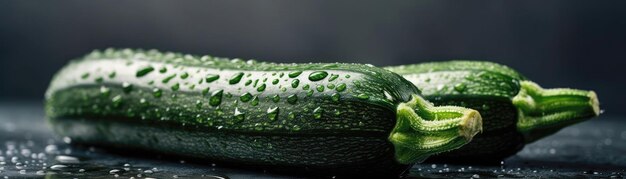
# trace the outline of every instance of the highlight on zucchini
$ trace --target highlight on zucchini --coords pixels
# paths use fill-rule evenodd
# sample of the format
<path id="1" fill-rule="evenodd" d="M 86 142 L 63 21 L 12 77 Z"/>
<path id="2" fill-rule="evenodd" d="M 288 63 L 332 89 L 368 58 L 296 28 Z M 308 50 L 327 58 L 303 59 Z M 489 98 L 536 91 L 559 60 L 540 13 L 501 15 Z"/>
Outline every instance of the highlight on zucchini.
<path id="1" fill-rule="evenodd" d="M 499 161 L 519 151 L 525 144 L 554 133 L 564 127 L 583 121 L 600 114 L 598 98 L 595 92 L 582 90 L 564 88 L 544 89 L 507 66 L 491 62 L 473 61 L 444 61 L 389 67 L 385 68 L 401 75 L 421 89 L 423 97 L 437 105 L 450 105 L 461 106 L 476 109 L 480 112 L 484 120 L 484 132 L 476 136 L 472 142 L 460 149 L 434 156 L 432 160 L 457 161 Z"/>
<path id="2" fill-rule="evenodd" d="M 55 75 L 46 93 L 45 108 L 48 122 L 58 135 L 71 137 L 73 142 L 129 150 L 143 150 L 212 161 L 259 167 L 268 169 L 324 173 L 330 175 L 399 175 L 413 163 L 422 161 L 431 155 L 455 149 L 469 142 L 482 128 L 482 117 L 477 111 L 463 107 L 435 106 L 421 97 L 420 92 L 411 82 L 394 73 L 367 65 L 332 63 L 287 64 L 263 63 L 252 60 L 230 59 L 207 56 L 198 56 L 152 50 L 109 49 L 93 52 L 80 59 L 73 60 Z"/>

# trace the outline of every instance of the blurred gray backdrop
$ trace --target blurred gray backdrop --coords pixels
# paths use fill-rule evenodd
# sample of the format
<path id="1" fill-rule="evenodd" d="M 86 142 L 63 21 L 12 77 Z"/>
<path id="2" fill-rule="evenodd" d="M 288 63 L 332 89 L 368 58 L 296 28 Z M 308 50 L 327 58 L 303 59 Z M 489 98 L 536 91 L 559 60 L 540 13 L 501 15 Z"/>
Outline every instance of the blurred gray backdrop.
<path id="1" fill-rule="evenodd" d="M 52 75 L 70 59 L 82 56 L 92 50 L 111 47 L 150 48 L 170 51 L 230 57 L 251 58 L 281 62 L 347 62 L 368 63 L 380 66 L 458 59 L 490 60 L 511 66 L 545 87 L 569 87 L 596 90 L 607 113 L 625 114 L 626 74 L 626 1 L 376 1 L 252 1 L 232 0 L 222 1 L 82 0 L 35 1 L 3 0 L 0 4 L 0 101 L 41 100 Z"/>

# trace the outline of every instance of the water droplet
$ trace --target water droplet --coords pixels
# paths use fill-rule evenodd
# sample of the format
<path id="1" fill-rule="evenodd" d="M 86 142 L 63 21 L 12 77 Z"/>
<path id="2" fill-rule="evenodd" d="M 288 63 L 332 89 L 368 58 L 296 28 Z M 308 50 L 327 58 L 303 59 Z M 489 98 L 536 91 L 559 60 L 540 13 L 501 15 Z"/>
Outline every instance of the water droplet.
<path id="1" fill-rule="evenodd" d="M 278 115 L 279 109 L 279 107 L 269 107 L 267 111 L 268 117 L 271 121 L 275 121 Z"/>
<path id="2" fill-rule="evenodd" d="M 100 91 L 101 95 L 105 97 L 108 97 L 110 94 L 111 90 L 108 88 L 104 86 L 101 86 Z"/>
<path id="3" fill-rule="evenodd" d="M 167 72 L 167 68 L 165 67 L 161 67 L 159 70 L 160 73 L 166 73 Z"/>
<path id="4" fill-rule="evenodd" d="M 259 104 L 259 100 L 257 96 L 254 96 L 251 102 L 249 103 L 253 106 L 257 106 Z"/>
<path id="5" fill-rule="evenodd" d="M 162 90 L 158 88 L 154 88 L 153 91 L 153 96 L 158 98 L 162 96 Z"/>
<path id="6" fill-rule="evenodd" d="M 215 74 L 210 74 L 205 77 L 205 81 L 208 83 L 215 81 L 218 79 L 219 79 L 220 76 Z"/>
<path id="7" fill-rule="evenodd" d="M 55 157 L 55 160 L 61 163 L 72 163 L 70 164 L 80 163 L 79 159 L 75 157 L 62 155 L 59 155 Z"/>
<path id="8" fill-rule="evenodd" d="M 346 73 L 345 78 L 350 78 L 351 77 L 348 73 L 347 75 Z"/>
<path id="9" fill-rule="evenodd" d="M 253 96 L 249 93 L 245 93 L 240 96 L 240 100 L 243 102 L 247 102 L 251 100 Z"/>
<path id="10" fill-rule="evenodd" d="M 345 90 L 346 88 L 346 84 L 344 83 L 339 84 L 336 88 L 336 91 L 341 92 Z"/>
<path id="11" fill-rule="evenodd" d="M 324 86 L 322 85 L 318 85 L 316 88 L 318 92 L 323 92 L 324 90 Z"/>
<path id="12" fill-rule="evenodd" d="M 142 77 L 148 74 L 153 71 L 154 71 L 154 68 L 151 66 L 147 66 L 145 67 L 144 67 L 140 69 L 136 72 L 136 77 Z"/>
<path id="13" fill-rule="evenodd" d="M 323 109 L 320 107 L 318 107 L 314 109 L 313 114 L 313 115 L 315 119 L 320 119 L 322 117 Z"/>
<path id="14" fill-rule="evenodd" d="M 303 71 L 292 71 L 294 72 L 290 72 L 288 75 L 290 78 L 294 78 L 299 76 L 302 72 Z"/>
<path id="15" fill-rule="evenodd" d="M 275 103 L 280 101 L 280 96 L 279 95 L 275 95 L 272 97 L 272 101 L 275 102 Z"/>
<path id="16" fill-rule="evenodd" d="M 81 75 L 81 79 L 85 79 L 89 77 L 90 75 L 91 74 L 87 72 Z"/>
<path id="17" fill-rule="evenodd" d="M 102 83 L 103 82 L 103 78 L 101 77 L 97 77 L 94 81 L 97 83 Z"/>
<path id="18" fill-rule="evenodd" d="M 168 83 L 169 81 L 175 77 L 176 77 L 176 74 L 171 74 L 173 75 L 170 75 L 164 78 L 161 82 L 164 84 Z"/>
<path id="19" fill-rule="evenodd" d="M 309 97 L 313 95 L 314 91 L 315 90 L 310 90 L 308 91 L 307 92 L 307 96 Z"/>
<path id="20" fill-rule="evenodd" d="M 112 98 L 113 107 L 117 107 L 116 108 L 120 106 L 122 101 L 122 96 L 120 95 L 116 95 L 116 96 Z"/>
<path id="21" fill-rule="evenodd" d="M 310 87 L 309 83 L 308 85 L 307 83 L 305 86 L 304 85 L 302 89 L 304 90 L 308 90 Z"/>
<path id="22" fill-rule="evenodd" d="M 116 77 L 116 72 L 114 71 L 112 72 L 108 75 L 109 78 L 112 79 Z"/>
<path id="23" fill-rule="evenodd" d="M 332 74 L 329 78 L 329 82 L 331 82 L 335 80 L 340 76 L 336 74 Z"/>
<path id="24" fill-rule="evenodd" d="M 316 72 L 312 72 L 309 76 L 309 80 L 314 81 L 318 81 L 324 79 L 328 74 L 327 72 L 323 71 L 314 71 Z"/>
<path id="25" fill-rule="evenodd" d="M 201 93 L 202 93 L 202 96 L 206 96 L 208 93 L 210 89 L 210 87 L 206 87 L 208 88 L 203 89 Z"/>
<path id="26" fill-rule="evenodd" d="M 297 88 L 299 84 L 300 81 L 298 79 L 294 79 L 291 83 L 292 88 Z"/>
<path id="27" fill-rule="evenodd" d="M 245 82 L 245 86 L 249 86 L 252 82 L 252 80 L 248 80 Z"/>
<path id="28" fill-rule="evenodd" d="M 288 103 L 293 104 L 295 104 L 297 102 L 298 98 L 296 94 L 293 94 L 289 96 L 288 97 L 287 99 Z"/>
<path id="29" fill-rule="evenodd" d="M 295 117 L 295 113 L 291 112 L 289 112 L 288 115 L 288 119 L 294 119 Z"/>
<path id="30" fill-rule="evenodd" d="M 265 84 L 261 84 L 257 89 L 258 92 L 261 92 L 265 90 L 266 86 Z"/>
<path id="31" fill-rule="evenodd" d="M 245 115 L 246 114 L 238 110 L 240 109 L 236 108 L 235 108 L 234 115 L 234 119 L 236 119 L 232 122 L 237 123 L 238 123 L 244 120 Z"/>
<path id="32" fill-rule="evenodd" d="M 328 89 L 334 89 L 335 88 L 335 84 L 329 84 L 327 85 Z"/>
<path id="33" fill-rule="evenodd" d="M 335 93 L 331 95 L 331 97 L 332 101 L 337 102 L 338 102 L 340 98 L 340 94 L 339 93 Z"/>
<path id="34" fill-rule="evenodd" d="M 123 91 L 124 93 L 128 93 L 131 92 L 133 87 L 132 84 L 131 84 L 127 82 L 123 82 L 122 85 Z"/>
<path id="35" fill-rule="evenodd" d="M 357 98 L 362 99 L 364 100 L 369 98 L 370 97 L 366 94 L 360 93 L 362 94 L 358 94 L 357 97 Z"/>
<path id="36" fill-rule="evenodd" d="M 174 84 L 172 87 L 171 85 L 171 90 L 175 91 L 179 90 L 180 86 L 179 83 Z"/>
<path id="37" fill-rule="evenodd" d="M 209 100 L 209 104 L 212 106 L 216 106 L 220 105 L 221 101 L 222 101 L 223 91 L 224 90 L 216 90 L 218 91 L 214 91 L 211 95 L 211 96 Z"/>
<path id="38" fill-rule="evenodd" d="M 235 74 L 230 78 L 229 83 L 230 84 L 236 84 L 241 81 L 242 78 L 244 74 L 245 73 L 239 72 Z"/>
<path id="39" fill-rule="evenodd" d="M 54 165 L 50 167 L 50 169 L 55 170 L 61 170 L 65 168 L 67 168 L 67 166 L 65 165 L 56 164 L 58 165 Z"/>
<path id="40" fill-rule="evenodd" d="M 276 85 L 277 83 L 278 85 L 279 80 L 278 79 L 274 79 L 272 82 L 272 84 Z"/>
<path id="41" fill-rule="evenodd" d="M 189 74 L 187 72 L 183 72 L 180 76 L 181 79 L 185 79 L 189 77 Z"/>
<path id="42" fill-rule="evenodd" d="M 454 87 L 454 91 L 455 90 L 460 93 L 464 91 L 466 89 L 466 85 L 463 83 L 458 83 L 460 84 L 456 84 Z"/>

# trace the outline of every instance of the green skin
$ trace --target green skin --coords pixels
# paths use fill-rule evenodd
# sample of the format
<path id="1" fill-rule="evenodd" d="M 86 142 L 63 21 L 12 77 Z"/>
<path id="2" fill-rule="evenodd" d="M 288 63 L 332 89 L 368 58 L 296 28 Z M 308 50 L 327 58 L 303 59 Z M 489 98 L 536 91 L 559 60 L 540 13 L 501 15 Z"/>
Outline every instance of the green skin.
<path id="1" fill-rule="evenodd" d="M 75 142 L 108 147 L 149 151 L 220 162 L 282 170 L 311 172 L 332 175 L 397 175 L 407 169 L 412 163 L 419 162 L 434 154 L 458 148 L 467 143 L 481 130 L 481 118 L 479 112 L 467 108 L 447 106 L 436 107 L 419 96 L 420 90 L 400 76 L 383 69 L 357 64 L 277 64 L 188 55 L 154 51 L 108 49 L 104 51 L 96 51 L 78 60 L 72 62 L 55 75 L 46 94 L 46 112 L 49 124 L 59 135 L 71 137 Z"/>
<path id="2" fill-rule="evenodd" d="M 470 143 L 457 150 L 444 153 L 431 157 L 433 161 L 460 162 L 480 161 L 487 162 L 500 161 L 518 152 L 524 145 L 554 133 L 564 127 L 590 118 L 599 115 L 599 104 L 596 94 L 592 91 L 561 88 L 553 89 L 544 89 L 524 77 L 509 67 L 491 62 L 469 61 L 447 61 L 398 66 L 385 68 L 401 75 L 421 89 L 423 97 L 437 105 L 450 105 L 461 106 L 476 109 L 480 112 L 484 120 L 484 131 L 480 134 Z"/>

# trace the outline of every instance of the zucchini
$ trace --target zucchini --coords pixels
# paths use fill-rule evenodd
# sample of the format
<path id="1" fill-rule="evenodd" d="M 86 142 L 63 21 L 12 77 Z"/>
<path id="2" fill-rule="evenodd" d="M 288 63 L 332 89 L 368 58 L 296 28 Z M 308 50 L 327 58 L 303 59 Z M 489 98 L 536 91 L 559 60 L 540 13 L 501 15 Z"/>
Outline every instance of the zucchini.
<path id="1" fill-rule="evenodd" d="M 589 91 L 562 88 L 554 89 L 544 89 L 509 67 L 491 62 L 469 61 L 448 61 L 389 67 L 385 68 L 401 75 L 421 89 L 423 97 L 437 105 L 454 105 L 477 109 L 481 114 L 484 120 L 484 132 L 476 136 L 471 143 L 459 149 L 433 157 L 432 160 L 447 161 L 499 161 L 519 151 L 526 144 L 556 132 L 562 128 L 600 114 L 599 103 L 595 92 Z"/>
<path id="2" fill-rule="evenodd" d="M 67 65 L 55 75 L 46 93 L 46 109 L 47 121 L 57 134 L 70 137 L 77 143 L 125 149 L 144 150 L 204 160 L 270 169 L 322 173 L 330 175 L 397 175 L 407 169 L 412 163 L 419 162 L 434 154 L 455 149 L 469 142 L 482 128 L 481 116 L 476 110 L 451 106 L 434 106 L 419 96 L 420 92 L 415 86 L 400 76 L 386 70 L 365 65 L 332 63 L 288 64 L 263 63 L 252 60 L 229 59 L 207 56 L 197 56 L 152 50 L 109 49 L 102 51 L 95 51 Z"/>

